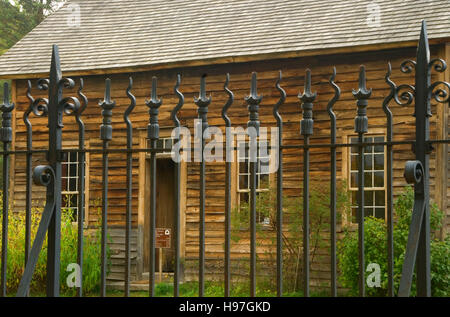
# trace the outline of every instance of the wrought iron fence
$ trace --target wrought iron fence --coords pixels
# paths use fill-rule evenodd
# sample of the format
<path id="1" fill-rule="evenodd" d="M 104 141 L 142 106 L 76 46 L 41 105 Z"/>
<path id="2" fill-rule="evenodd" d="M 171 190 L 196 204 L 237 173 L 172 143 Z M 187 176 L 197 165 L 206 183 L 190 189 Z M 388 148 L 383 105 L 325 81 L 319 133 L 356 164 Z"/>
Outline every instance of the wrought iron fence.
<path id="1" fill-rule="evenodd" d="M 78 244 L 77 262 L 83 269 L 83 239 L 85 168 L 83 163 L 87 152 L 102 153 L 103 159 L 101 237 L 101 296 L 106 296 L 108 193 L 108 154 L 116 152 L 127 153 L 126 182 L 125 297 L 130 295 L 130 272 L 132 193 L 132 154 L 138 152 L 150 152 L 150 254 L 149 295 L 154 296 L 155 290 L 156 154 L 165 150 L 156 146 L 159 136 L 158 114 L 162 102 L 157 96 L 157 78 L 153 76 L 151 98 L 146 103 L 149 109 L 148 137 L 150 148 L 133 148 L 132 139 L 133 127 L 129 117 L 136 105 L 136 99 L 131 92 L 133 83 L 131 77 L 126 93 L 131 102 L 124 114 L 127 136 L 127 149 L 110 149 L 109 144 L 112 138 L 112 111 L 116 104 L 111 98 L 111 81 L 107 78 L 104 99 L 99 105 L 102 109 L 103 122 L 100 128 L 101 149 L 85 149 L 85 127 L 81 116 L 89 101 L 83 93 L 83 80 L 81 79 L 77 97 L 63 97 L 63 89 L 76 87 L 72 79 L 62 77 L 59 58 L 58 47 L 54 45 L 49 79 L 38 80 L 38 89 L 48 90 L 48 98 L 32 98 L 30 82 L 27 96 L 31 104 L 22 117 L 26 127 L 27 146 L 25 151 L 10 151 L 13 132 L 11 125 L 13 105 L 9 101 L 9 90 L 5 83 L 4 102 L 0 109 L 2 114 L 1 140 L 3 144 L 3 207 L 1 271 L 1 294 L 6 297 L 9 188 L 10 156 L 18 154 L 26 154 L 26 207 L 25 268 L 16 296 L 27 296 L 35 267 L 46 235 L 48 239 L 47 262 L 47 296 L 59 296 L 61 222 L 61 162 L 68 151 L 79 154 L 78 174 L 80 178 L 78 185 Z M 425 22 L 423 22 L 416 61 L 407 60 L 400 66 L 403 73 L 411 73 L 415 68 L 415 86 L 407 85 L 396 86 L 390 78 L 391 68 L 390 63 L 385 78 L 390 92 L 381 105 L 386 115 L 387 140 L 383 142 L 366 142 L 364 138 L 369 129 L 366 109 L 373 90 L 367 88 L 365 66 L 360 68 L 358 89 L 353 91 L 357 109 L 354 130 L 358 135 L 357 143 L 337 143 L 336 115 L 332 109 L 342 92 L 335 81 L 337 75 L 335 68 L 329 82 L 335 93 L 327 106 L 331 127 L 329 144 L 312 144 L 309 137 L 313 135 L 313 105 L 317 95 L 311 91 L 311 70 L 306 71 L 304 92 L 299 95 L 303 114 L 300 133 L 303 137 L 304 145 L 284 145 L 282 136 L 283 120 L 279 112 L 286 99 L 286 94 L 281 85 L 282 77 L 281 70 L 275 86 L 281 96 L 273 108 L 273 115 L 277 122 L 279 149 L 278 154 L 276 220 L 277 231 L 276 236 L 277 296 L 283 296 L 283 149 L 303 149 L 303 289 L 305 297 L 310 295 L 309 213 L 310 153 L 311 148 L 329 148 L 331 155 L 330 184 L 331 296 L 337 296 L 336 232 L 337 200 L 336 177 L 336 152 L 338 148 L 356 146 L 358 150 L 358 190 L 359 296 L 365 296 L 364 229 L 364 146 L 386 145 L 387 200 L 388 290 L 390 296 L 394 296 L 393 185 L 393 146 L 403 144 L 412 144 L 417 160 L 407 162 L 404 175 L 408 183 L 414 184 L 414 207 L 398 296 L 409 296 L 415 265 L 417 269 L 417 291 L 419 296 L 430 296 L 430 286 L 429 157 L 433 143 L 449 143 L 449 140 L 430 140 L 429 121 L 431 114 L 430 102 L 432 98 L 441 103 L 448 103 L 450 84 L 446 82 L 431 82 L 431 71 L 444 72 L 447 68 L 445 61 L 438 59 L 431 60 Z M 409 141 L 393 141 L 393 116 L 388 104 L 393 101 L 399 104 L 410 104 L 415 100 L 416 139 Z M 256 284 L 256 162 L 250 161 L 250 296 L 255 296 Z M 231 200 L 231 162 L 225 162 L 225 209 L 224 296 L 230 296 L 231 282 L 230 256 Z M 198 270 L 199 296 L 204 296 L 205 276 L 205 160 L 200 161 L 199 233 L 199 265 Z M 180 163 L 175 162 L 175 216 L 174 296 L 179 296 L 180 272 Z M 47 188 L 46 203 L 35 239 L 31 245 L 31 181 Z M 32 127 L 28 116 L 32 113 L 37 116 L 48 116 L 49 151 L 35 150 L 32 144 Z M 75 116 L 78 125 L 79 145 L 77 149 L 62 149 L 62 119 L 64 114 Z M 259 132 L 259 105 L 262 99 L 257 93 L 257 74 L 252 73 L 250 94 L 245 100 L 248 106 L 249 116 L 248 126 Z M 208 126 L 207 114 L 211 98 L 206 96 L 206 79 L 202 77 L 199 97 L 194 99 L 204 132 Z M 174 90 L 179 102 L 169 115 L 175 127 L 181 126 L 178 114 L 184 103 L 184 96 L 179 90 L 181 79 L 179 74 Z M 228 74 L 223 88 L 229 97 L 221 113 L 226 127 L 232 127 L 227 112 L 234 101 L 234 94 L 228 87 L 230 78 Z M 32 170 L 32 155 L 45 152 L 49 165 L 41 165 Z M 256 141 L 257 135 L 250 135 L 250 144 Z M 203 153 L 206 141 L 203 137 L 200 145 Z M 78 296 L 83 296 L 82 287 L 78 287 Z"/>

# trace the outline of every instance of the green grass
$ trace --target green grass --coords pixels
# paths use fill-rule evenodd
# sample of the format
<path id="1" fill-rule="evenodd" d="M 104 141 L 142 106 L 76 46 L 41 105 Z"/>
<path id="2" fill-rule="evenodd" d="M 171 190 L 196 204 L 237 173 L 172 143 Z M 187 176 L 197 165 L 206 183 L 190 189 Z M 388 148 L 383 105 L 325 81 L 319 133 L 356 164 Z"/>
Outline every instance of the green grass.
<path id="1" fill-rule="evenodd" d="M 204 297 L 223 297 L 224 293 L 223 282 L 207 282 L 205 284 L 205 290 Z M 180 297 L 198 297 L 198 282 L 188 282 L 180 284 Z M 165 283 L 159 283 L 155 285 L 155 297 L 173 297 L 173 284 Z M 231 291 L 231 297 L 249 297 L 249 287 L 248 283 L 233 283 Z M 276 291 L 269 289 L 262 289 L 257 287 L 256 292 L 256 297 L 276 297 Z M 109 290 L 107 293 L 107 297 L 124 297 L 124 292 L 119 290 Z M 329 292 L 325 291 L 314 291 L 310 292 L 310 297 L 329 297 Z M 130 291 L 130 297 L 148 297 L 148 291 Z M 303 291 L 299 291 L 297 292 L 291 292 L 283 294 L 283 297 L 303 297 Z M 46 293 L 38 293 L 32 292 L 30 297 L 45 297 Z M 83 295 L 89 297 L 95 297 L 99 296 L 99 292 L 93 294 Z M 67 297 L 67 294 L 61 294 L 61 297 Z M 14 294 L 8 294 L 11 297 L 16 295 Z"/>
<path id="2" fill-rule="evenodd" d="M 205 282 L 205 288 L 204 297 L 223 297 L 224 295 L 223 283 L 217 282 Z M 187 282 L 180 285 L 180 297 L 198 297 L 198 282 Z M 173 285 L 166 283 L 155 284 L 155 297 L 173 297 Z M 249 297 L 249 287 L 247 283 L 234 283 L 231 292 L 231 297 Z M 256 297 L 275 297 L 277 291 L 273 290 L 256 288 Z M 148 297 L 148 291 L 134 291 L 130 293 L 130 297 Z M 286 297 L 302 297 L 304 293 L 300 291 L 298 292 L 287 293 L 282 296 Z M 311 297 L 324 297 L 329 296 L 327 292 L 311 292 Z M 123 296 L 123 291 L 109 291 L 107 296 L 116 297 Z"/>

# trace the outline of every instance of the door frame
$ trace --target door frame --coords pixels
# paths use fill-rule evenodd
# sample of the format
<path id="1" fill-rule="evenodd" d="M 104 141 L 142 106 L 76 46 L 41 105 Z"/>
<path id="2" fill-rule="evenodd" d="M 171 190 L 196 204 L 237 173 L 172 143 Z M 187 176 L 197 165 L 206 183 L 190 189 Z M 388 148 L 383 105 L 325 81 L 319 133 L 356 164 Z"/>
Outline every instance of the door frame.
<path id="1" fill-rule="evenodd" d="M 146 174 L 146 157 L 148 154 L 144 152 L 139 152 L 139 183 L 138 206 L 138 216 L 137 255 L 137 276 L 140 280 L 144 271 L 144 252 L 145 208 L 146 190 L 145 186 Z M 180 258 L 185 259 L 185 240 L 186 211 L 187 165 L 183 160 L 180 167 L 180 236 Z M 147 148 L 147 129 L 143 129 L 139 131 L 139 144 L 140 148 Z M 160 130 L 161 138 L 170 137 L 171 133 L 173 127 L 161 127 Z M 170 155 L 161 153 L 162 154 L 157 154 L 157 158 L 170 157 Z M 183 261 L 180 261 L 182 266 Z"/>

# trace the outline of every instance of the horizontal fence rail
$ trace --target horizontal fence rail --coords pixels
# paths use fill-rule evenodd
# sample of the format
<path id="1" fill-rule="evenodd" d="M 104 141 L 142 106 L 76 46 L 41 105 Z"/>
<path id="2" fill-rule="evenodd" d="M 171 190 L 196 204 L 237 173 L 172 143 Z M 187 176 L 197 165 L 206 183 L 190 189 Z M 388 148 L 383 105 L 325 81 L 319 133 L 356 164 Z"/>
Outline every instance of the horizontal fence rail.
<path id="1" fill-rule="evenodd" d="M 9 100 L 9 87 L 5 83 L 0 136 L 3 143 L 3 194 L 1 268 L 1 295 L 7 296 L 8 229 L 9 197 L 10 188 L 9 176 L 11 156 L 24 154 L 26 158 L 25 213 L 25 256 L 24 271 L 16 296 L 29 296 L 30 284 L 46 235 L 48 240 L 47 257 L 47 296 L 59 296 L 60 270 L 62 161 L 73 152 L 78 155 L 78 201 L 77 262 L 83 275 L 84 216 L 86 177 L 86 157 L 88 153 L 102 154 L 101 259 L 100 296 L 107 296 L 108 233 L 109 199 L 109 158 L 112 153 L 126 153 L 126 181 L 123 187 L 125 192 L 124 295 L 130 297 L 131 281 L 131 245 L 133 202 L 133 154 L 144 152 L 150 154 L 149 215 L 148 233 L 149 239 L 149 297 L 155 296 L 157 178 L 157 154 L 173 149 L 157 146 L 160 139 L 159 115 L 163 100 L 158 98 L 157 77 L 152 78 L 150 99 L 145 101 L 148 111 L 147 137 L 150 142 L 143 147 L 133 146 L 133 124 L 130 117 L 138 103 L 133 93 L 133 80 L 131 76 L 125 94 L 129 102 L 122 119 L 126 127 L 126 148 L 118 149 L 109 148 L 114 134 L 112 122 L 116 104 L 112 97 L 111 79 L 106 79 L 104 98 L 98 105 L 101 109 L 102 120 L 99 137 L 102 142 L 102 148 L 86 148 L 83 112 L 89 104 L 83 91 L 84 83 L 81 78 L 76 96 L 64 97 L 64 90 L 77 86 L 73 79 L 62 77 L 59 58 L 58 46 L 54 45 L 49 79 L 40 79 L 36 85 L 39 90 L 48 91 L 48 98 L 34 99 L 31 94 L 32 86 L 29 80 L 26 94 L 29 105 L 22 118 L 26 128 L 26 150 L 10 150 L 13 137 L 12 112 L 15 106 Z M 318 94 L 313 91 L 310 68 L 306 70 L 303 92 L 298 95 L 301 112 L 300 128 L 303 144 L 283 144 L 283 119 L 280 113 L 286 100 L 286 92 L 282 87 L 282 75 L 281 70 L 274 86 L 280 98 L 273 106 L 273 115 L 278 129 L 277 146 L 269 145 L 267 149 L 277 149 L 276 198 L 276 294 L 283 297 L 283 218 L 283 152 L 288 149 L 297 149 L 302 151 L 302 206 L 303 210 L 302 245 L 303 296 L 310 296 L 310 269 L 311 265 L 310 244 L 310 155 L 312 149 L 325 148 L 330 150 L 330 203 L 329 207 L 330 269 L 330 296 L 338 296 L 337 240 L 337 148 L 357 147 L 358 168 L 357 175 L 357 199 L 359 296 L 365 296 L 366 270 L 364 240 L 365 213 L 364 178 L 364 155 L 366 146 L 382 146 L 386 148 L 386 224 L 388 295 L 393 296 L 397 293 L 394 287 L 393 186 L 393 148 L 398 145 L 412 145 L 417 160 L 407 162 L 404 175 L 407 182 L 414 185 L 414 206 L 398 295 L 409 296 L 415 266 L 417 270 L 417 295 L 430 297 L 430 226 L 429 219 L 430 183 L 429 158 L 433 144 L 449 144 L 450 140 L 430 140 L 431 98 L 440 103 L 449 103 L 450 84 L 442 81 L 431 83 L 431 71 L 444 72 L 447 67 L 445 61 L 438 59 L 431 60 L 425 22 L 423 21 L 416 61 L 407 60 L 400 66 L 403 73 L 415 73 L 415 85 L 397 85 L 390 79 L 392 68 L 388 63 L 385 81 L 389 92 L 380 106 L 386 117 L 386 141 L 366 142 L 365 137 L 369 128 L 367 110 L 372 92 L 367 81 L 365 66 L 360 66 L 359 83 L 352 92 L 356 102 L 354 128 L 358 142 L 337 143 L 337 118 L 334 107 L 341 97 L 341 90 L 336 81 L 339 76 L 335 67 L 327 83 L 334 93 L 325 108 L 330 122 L 329 144 L 311 144 L 311 138 L 314 134 L 314 110 Z M 249 192 L 249 229 L 250 239 L 249 296 L 256 296 L 257 262 L 257 182 L 260 127 L 260 105 L 263 99 L 257 89 L 257 73 L 251 75 L 250 92 L 244 100 L 248 110 L 248 138 L 250 187 Z M 225 175 L 224 190 L 224 249 L 223 264 L 224 296 L 229 297 L 232 289 L 231 256 L 231 204 L 232 178 L 231 153 L 227 151 L 224 166 Z M 199 163 L 198 232 L 198 296 L 205 296 L 206 204 L 206 161 L 202 158 Z M 173 208 L 170 212 L 174 220 L 174 263 L 173 296 L 180 296 L 181 268 L 181 162 L 175 161 Z M 405 106 L 415 103 L 415 140 L 394 141 L 393 114 L 389 106 L 392 102 Z M 197 145 L 203 155 L 208 134 L 208 111 L 213 98 L 207 95 L 207 75 L 200 77 L 200 94 L 194 98 L 200 124 L 194 128 L 200 130 L 200 139 Z M 32 244 L 31 238 L 32 182 L 46 187 L 46 201 L 37 233 Z M 48 118 L 49 150 L 33 149 L 31 116 Z M 73 115 L 78 126 L 78 147 L 62 149 L 63 115 Z M 180 129 L 182 125 L 178 116 L 185 102 L 185 97 L 179 89 L 182 78 L 178 75 L 173 89 L 178 101 L 169 114 L 175 128 L 174 144 L 181 140 Z M 227 96 L 221 115 L 225 128 L 232 128 L 232 123 L 228 112 L 237 99 L 229 87 L 230 75 L 226 74 L 223 89 Z M 48 164 L 32 168 L 33 156 L 45 153 Z M 83 285 L 78 285 L 77 296 L 83 296 Z M 231 136 L 226 134 L 226 144 L 232 144 Z M 242 148 L 231 145 L 233 151 Z"/>

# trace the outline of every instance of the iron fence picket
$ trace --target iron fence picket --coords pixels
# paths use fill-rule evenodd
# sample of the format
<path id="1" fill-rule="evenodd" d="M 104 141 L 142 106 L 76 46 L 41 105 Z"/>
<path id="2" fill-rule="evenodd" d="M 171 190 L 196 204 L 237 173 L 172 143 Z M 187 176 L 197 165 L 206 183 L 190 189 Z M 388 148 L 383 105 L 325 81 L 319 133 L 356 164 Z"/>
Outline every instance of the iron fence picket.
<path id="1" fill-rule="evenodd" d="M 365 66 L 361 64 L 359 76 L 359 85 L 358 90 L 353 90 L 353 94 L 357 102 L 357 115 L 355 119 L 355 127 L 354 131 L 358 134 L 358 176 L 357 174 L 358 184 L 358 233 L 359 259 L 359 296 L 364 297 L 365 295 L 365 261 L 364 238 L 365 207 L 364 196 L 365 179 L 364 176 L 364 154 L 365 150 L 363 145 L 364 141 L 364 136 L 368 131 L 368 121 L 367 112 L 368 100 L 372 94 L 372 89 L 367 89 L 366 84 L 366 73 Z"/>
<path id="2" fill-rule="evenodd" d="M 156 256 L 155 252 L 156 234 L 156 207 L 157 165 L 156 152 L 152 152 L 150 158 L 150 229 L 149 236 L 150 248 L 149 253 L 150 257 L 149 262 L 149 296 L 153 298 L 155 290 L 155 262 Z M 149 109 L 150 120 L 147 127 L 148 139 L 150 140 L 152 149 L 157 148 L 157 142 L 159 138 L 159 125 L 158 120 L 159 108 L 162 104 L 162 100 L 157 98 L 157 77 L 152 77 L 152 87 L 150 100 L 146 101 L 146 104 Z"/>
<path id="3" fill-rule="evenodd" d="M 194 102 L 198 108 L 198 116 L 201 126 L 200 130 L 201 134 L 199 145 L 201 153 L 200 164 L 200 177 L 199 222 L 199 293 L 199 297 L 204 297 L 204 288 L 205 248 L 205 221 L 206 179 L 205 160 L 203 155 L 205 147 L 205 132 L 208 128 L 208 123 L 207 119 L 208 107 L 212 100 L 211 96 L 206 97 L 206 74 L 201 77 L 199 98 L 194 97 Z"/>
<path id="4" fill-rule="evenodd" d="M 283 295 L 283 152 L 281 148 L 283 141 L 283 121 L 279 111 L 280 108 L 284 103 L 286 99 L 286 92 L 280 85 L 282 78 L 282 72 L 279 70 L 279 76 L 275 86 L 280 94 L 280 98 L 273 108 L 273 115 L 276 119 L 278 131 L 278 139 L 277 139 L 279 148 L 278 153 L 277 190 L 276 220 L 277 224 L 276 228 L 277 232 L 276 240 L 277 248 L 277 296 L 280 297 Z"/>
<path id="5" fill-rule="evenodd" d="M 23 119 L 26 129 L 26 141 L 27 145 L 26 150 L 26 178 L 25 193 L 26 197 L 25 208 L 25 253 L 24 257 L 25 261 L 25 266 L 27 264 L 31 246 L 31 223 L 32 217 L 31 213 L 32 201 L 32 155 L 33 157 L 32 148 L 32 125 L 29 119 L 29 114 L 33 111 L 35 103 L 35 99 L 32 97 L 31 92 L 32 86 L 31 81 L 27 81 L 27 92 L 26 94 L 29 101 L 29 106 L 24 113 Z M 41 114 L 45 114 L 41 112 L 36 112 L 37 115 Z"/>
<path id="6" fill-rule="evenodd" d="M 249 221 L 250 227 L 250 296 L 255 298 L 256 294 L 256 217 L 256 196 L 257 198 L 256 189 L 256 181 L 258 150 L 258 139 L 260 132 L 259 109 L 259 105 L 261 102 L 263 97 L 258 95 L 257 90 L 257 72 L 252 72 L 250 95 L 245 98 L 246 103 L 248 104 L 249 120 L 247 124 L 250 149 L 249 148 L 250 172 L 250 217 Z"/>
<path id="7" fill-rule="evenodd" d="M 227 151 L 227 157 L 225 165 L 225 214 L 224 231 L 225 235 L 224 252 L 225 250 L 224 259 L 224 297 L 230 297 L 231 277 L 231 265 L 230 261 L 231 245 L 231 159 Z M 227 72 L 224 90 L 228 94 L 228 99 L 222 110 L 222 117 L 225 123 L 227 148 L 232 145 L 230 143 L 232 135 L 228 131 L 231 127 L 231 121 L 228 116 L 227 112 L 233 103 L 234 99 L 234 94 L 228 87 L 230 79 L 230 76 Z M 232 151 L 232 156 L 235 151 Z"/>
<path id="8" fill-rule="evenodd" d="M 3 172 L 2 186 L 3 194 L 2 223 L 2 246 L 1 269 L 1 293 L 4 298 L 7 294 L 7 274 L 8 228 L 9 202 L 9 180 L 10 158 L 10 154 L 7 153 L 12 141 L 12 135 L 13 133 L 11 124 L 12 118 L 12 112 L 15 105 L 9 101 L 9 85 L 4 82 L 3 103 L 0 107 L 2 114 L 2 126 L 0 130 L 0 138 L 3 144 L 3 152 L 4 150 L 2 166 Z"/>
<path id="9" fill-rule="evenodd" d="M 108 212 L 108 184 L 109 160 L 108 153 L 104 152 L 102 156 L 102 206 L 101 237 L 101 296 L 106 297 L 106 291 L 107 267 L 108 263 L 107 258 Z M 111 81 L 108 77 L 105 81 L 105 91 L 104 100 L 99 103 L 99 105 L 102 109 L 103 122 L 100 128 L 100 138 L 102 141 L 102 146 L 103 150 L 107 150 L 112 137 L 112 127 L 111 123 L 112 115 L 112 110 L 115 106 L 115 101 L 111 100 Z"/>
<path id="10" fill-rule="evenodd" d="M 80 276 L 83 276 L 83 258 L 84 254 L 83 250 L 84 246 L 84 231 L 85 209 L 85 171 L 86 153 L 82 152 L 77 152 L 78 160 L 78 175 L 79 179 L 77 183 L 78 198 L 77 219 L 78 224 L 77 241 L 77 261 L 80 271 Z M 78 91 L 78 96 L 82 103 L 78 109 L 74 112 L 78 126 L 79 133 L 78 148 L 83 151 L 85 147 L 85 125 L 81 118 L 82 113 L 86 108 L 88 104 L 88 100 L 82 91 L 84 87 L 84 82 L 82 78 L 80 78 L 80 85 Z M 77 289 L 77 297 L 83 297 L 83 281 L 81 277 L 79 281 L 79 285 Z"/>
<path id="11" fill-rule="evenodd" d="M 125 232 L 125 257 L 124 296 L 127 297 L 130 295 L 130 284 L 131 262 L 130 258 L 131 248 L 131 239 L 132 207 L 132 166 L 133 162 L 132 151 L 127 152 L 126 178 L 126 209 Z M 127 128 L 127 150 L 132 150 L 133 130 L 132 123 L 129 117 L 136 105 L 136 98 L 131 92 L 133 84 L 132 76 L 129 79 L 129 85 L 126 91 L 127 96 L 130 100 L 130 104 L 124 113 L 124 118 Z"/>
<path id="12" fill-rule="evenodd" d="M 340 97 L 341 92 L 339 86 L 335 83 L 336 75 L 336 69 L 334 66 L 332 75 L 329 81 L 335 92 L 334 96 L 327 105 L 327 111 L 330 117 L 330 140 L 331 144 L 330 148 L 331 156 L 331 160 L 330 164 L 331 166 L 330 174 L 331 178 L 330 183 L 330 236 L 331 248 L 330 252 L 331 276 L 331 295 L 336 298 L 337 294 L 337 272 L 336 249 L 336 236 L 337 200 L 336 177 L 337 170 L 336 147 L 336 115 L 333 110 L 333 107 Z"/>
<path id="13" fill-rule="evenodd" d="M 309 257 L 310 248 L 309 244 L 310 238 L 310 222 L 309 197 L 310 193 L 309 184 L 310 162 L 310 148 L 309 150 L 310 137 L 313 133 L 313 103 L 317 96 L 317 93 L 312 93 L 311 88 L 311 72 L 308 68 L 306 72 L 304 88 L 305 87 L 304 93 L 299 95 L 299 97 L 303 114 L 303 117 L 300 123 L 301 131 L 300 131 L 304 138 L 303 161 L 303 275 L 304 283 L 303 292 L 305 297 L 309 297 L 310 287 L 309 289 L 310 277 L 310 261 Z"/>
<path id="14" fill-rule="evenodd" d="M 180 235 L 181 237 L 180 228 L 180 200 L 181 168 L 181 164 L 178 160 L 175 164 L 174 187 L 174 214 L 175 248 L 174 271 L 174 278 L 173 282 L 174 288 L 174 297 L 179 297 L 180 267 Z M 177 74 L 176 83 L 174 89 L 174 93 L 178 98 L 178 102 L 171 112 L 170 118 L 173 122 L 175 129 L 175 137 L 173 141 L 174 144 L 178 143 L 180 140 L 179 130 L 181 125 L 177 115 L 180 110 L 184 104 L 184 96 L 179 90 L 181 82 L 181 75 Z"/>
<path id="15" fill-rule="evenodd" d="M 386 145 L 386 186 L 387 194 L 386 200 L 387 230 L 387 246 L 388 258 L 387 262 L 388 274 L 388 296 L 393 297 L 394 295 L 394 251 L 393 228 L 394 219 L 393 206 L 393 145 Z M 389 102 L 393 100 L 396 90 L 395 84 L 389 79 L 392 71 L 390 62 L 388 64 L 388 70 L 385 77 L 386 82 L 390 88 L 390 92 L 383 101 L 383 109 L 386 115 L 386 138 L 388 142 L 393 142 L 393 115 L 391 110 L 389 107 Z"/>

